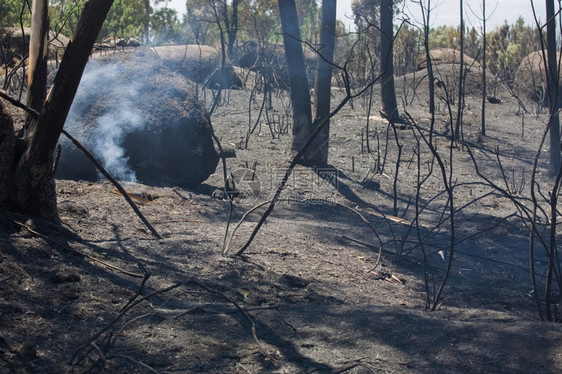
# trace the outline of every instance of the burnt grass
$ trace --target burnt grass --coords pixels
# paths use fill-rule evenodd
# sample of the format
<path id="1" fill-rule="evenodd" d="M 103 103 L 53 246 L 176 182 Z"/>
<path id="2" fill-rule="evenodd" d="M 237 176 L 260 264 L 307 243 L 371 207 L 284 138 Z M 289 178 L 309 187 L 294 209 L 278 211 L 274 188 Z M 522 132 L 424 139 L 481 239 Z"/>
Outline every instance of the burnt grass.
<path id="1" fill-rule="evenodd" d="M 355 99 L 331 120 L 330 166 L 319 173 L 298 165 L 279 203 L 243 256 L 231 256 L 244 244 L 266 206 L 244 216 L 249 209 L 270 199 L 290 159 L 291 132 L 286 92 L 272 95 L 273 106 L 257 120 L 262 97 L 259 93 L 250 105 L 250 91 L 223 91 L 223 100 L 211 119 L 223 147 L 234 149 L 237 157 L 227 159 L 228 171 L 238 190 L 231 207 L 222 193 L 222 166 L 197 190 L 124 184 L 162 239 L 155 239 L 109 182 L 56 181 L 62 228 L 14 214 L 2 213 L 0 231 L 0 371 L 16 373 L 106 372 L 111 373 L 447 373 L 554 373 L 562 371 L 561 325 L 539 320 L 529 274 L 529 232 L 515 204 L 479 177 L 467 150 L 472 149 L 480 172 L 530 209 L 529 197 L 532 162 L 547 120 L 547 112 L 522 114 L 515 98 L 500 93 L 502 104 L 487 105 L 487 137 L 480 134 L 480 97 L 467 95 L 462 125 L 464 144 L 451 143 L 449 114 L 444 101 L 438 101 L 433 142 L 443 162 L 454 193 L 455 252 L 449 277 L 434 311 L 425 309 L 428 299 L 431 308 L 450 259 L 451 225 L 442 173 L 417 128 L 426 136 L 431 122 L 424 93 L 398 90 L 400 99 L 416 124 L 398 124 L 395 130 L 377 114 L 381 99 L 376 93 L 369 123 L 369 150 L 366 143 L 367 103 L 364 98 Z M 545 194 L 552 184 L 545 151 L 539 159 L 537 180 Z M 544 290 L 545 252 L 537 251 L 539 289 Z M 226 223 L 229 227 L 228 254 L 223 256 Z M 334 90 L 334 103 L 342 99 L 344 93 Z M 548 228 L 543 218 L 539 225 L 545 236 Z M 204 92 L 206 102 L 209 107 L 212 93 Z M 417 193 L 418 177 L 425 180 Z"/>

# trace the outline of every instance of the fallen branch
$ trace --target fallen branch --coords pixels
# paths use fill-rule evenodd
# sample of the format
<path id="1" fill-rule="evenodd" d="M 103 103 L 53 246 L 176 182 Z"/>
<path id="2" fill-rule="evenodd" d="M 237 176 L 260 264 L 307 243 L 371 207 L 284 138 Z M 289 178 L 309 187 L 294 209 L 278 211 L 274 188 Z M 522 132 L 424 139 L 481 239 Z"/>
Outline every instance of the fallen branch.
<path id="1" fill-rule="evenodd" d="M 356 215 L 368 226 L 375 235 L 380 244 L 379 247 L 378 256 L 375 265 L 373 269 L 377 267 L 380 263 L 382 255 L 383 247 L 382 241 L 375 229 L 371 224 L 359 211 L 359 209 L 354 209 L 339 203 L 335 202 L 333 204 L 347 210 Z M 243 222 L 244 222 L 248 215 L 255 211 L 257 209 L 267 204 L 271 204 L 273 200 L 269 200 L 261 203 L 253 207 L 249 210 L 243 214 L 243 215 L 236 226 L 232 231 L 231 235 L 225 248 L 223 254 L 226 255 L 229 249 L 232 240 L 236 232 Z M 303 202 L 306 203 L 307 199 Z"/>
<path id="2" fill-rule="evenodd" d="M 140 211 L 129 195 L 120 184 L 117 180 L 113 178 L 88 150 L 66 131 L 63 129 L 61 132 L 69 139 L 71 140 L 76 147 L 83 151 L 83 152 L 103 175 L 112 183 L 126 200 L 132 208 L 137 215 L 154 236 L 159 239 L 162 239 L 161 235 L 157 232 Z"/>
<path id="3" fill-rule="evenodd" d="M 276 362 L 276 360 L 268 354 L 265 348 L 261 342 L 258 338 L 256 332 L 256 326 L 254 322 L 247 312 L 237 303 L 231 299 L 225 294 L 217 290 L 214 290 L 196 281 L 192 280 L 188 282 L 194 284 L 210 293 L 213 293 L 218 295 L 236 307 L 236 308 L 244 317 L 251 325 L 251 329 L 253 338 L 261 352 L 264 356 L 273 362 Z"/>
<path id="4" fill-rule="evenodd" d="M 66 130 L 62 129 L 60 132 L 73 142 L 73 144 L 83 152 L 103 175 L 112 183 L 125 198 L 135 212 L 155 237 L 159 239 L 163 239 L 158 232 L 157 232 L 143 215 L 127 193 L 122 187 L 117 180 L 115 180 L 85 147 L 77 140 L 69 134 Z M 15 100 L 8 95 L 0 91 L 0 97 L 8 101 L 15 106 L 24 110 L 30 114 L 36 119 L 39 117 L 39 112 L 30 108 L 16 100 Z"/>

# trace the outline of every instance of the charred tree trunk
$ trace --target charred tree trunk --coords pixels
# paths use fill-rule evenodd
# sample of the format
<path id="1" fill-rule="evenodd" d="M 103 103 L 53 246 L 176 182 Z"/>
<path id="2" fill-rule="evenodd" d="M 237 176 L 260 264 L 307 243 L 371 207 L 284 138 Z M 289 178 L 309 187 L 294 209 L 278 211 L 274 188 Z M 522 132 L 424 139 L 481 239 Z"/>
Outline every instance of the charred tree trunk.
<path id="1" fill-rule="evenodd" d="M 114 0 L 90 0 L 85 5 L 72 39 L 68 45 L 52 88 L 40 112 L 38 119 L 28 127 L 25 137 L 18 140 L 22 143 L 21 147 L 14 147 L 13 170 L 10 178 L 0 180 L 0 191 L 7 189 L 8 193 L 4 201 L 0 201 L 0 206 L 8 206 L 22 213 L 48 219 L 55 222 L 59 222 L 56 201 L 55 183 L 53 173 L 53 153 L 62 130 L 68 113 L 76 92 L 84 69 L 95 41 L 110 8 Z M 6 121 L 2 121 L 2 131 L 7 129 Z M 8 161 L 3 158 L 0 162 L 4 165 Z"/>
<path id="2" fill-rule="evenodd" d="M 482 0 L 482 12 L 483 16 L 482 20 L 483 24 L 482 33 L 482 38 L 483 42 L 482 49 L 482 98 L 481 121 L 481 135 L 484 136 L 486 135 L 486 112 L 487 90 L 487 62 L 486 58 L 487 50 L 486 20 L 486 0 Z"/>
<path id="3" fill-rule="evenodd" d="M 464 7 L 463 0 L 460 0 L 460 36 L 459 34 L 460 42 L 460 60 L 458 88 L 458 101 L 457 114 L 454 133 L 453 135 L 455 140 L 461 140 L 461 127 L 463 110 L 464 98 L 464 77 L 465 73 L 464 60 L 464 14 L 463 9 Z"/>
<path id="4" fill-rule="evenodd" d="M 35 110 L 39 111 L 43 105 L 46 96 L 47 76 L 47 56 L 49 21 L 48 14 L 49 0 L 34 0 L 32 4 L 32 12 L 31 31 L 29 47 L 29 55 L 28 78 L 26 106 Z M 28 115 L 26 129 L 34 119 Z"/>
<path id="5" fill-rule="evenodd" d="M 400 120 L 397 105 L 394 80 L 393 57 L 393 0 L 381 0 L 380 11 L 381 39 L 381 97 L 383 106 L 382 111 L 392 122 L 399 122 Z"/>
<path id="6" fill-rule="evenodd" d="M 296 6 L 294 0 L 279 0 L 279 7 L 282 26 L 286 60 L 289 77 L 290 90 L 291 94 L 291 102 L 293 110 L 293 132 L 292 149 L 298 151 L 305 143 L 313 131 L 312 124 L 311 102 L 307 75 L 305 65 L 297 14 Z M 308 151 L 302 158 L 302 162 L 306 165 L 311 156 Z"/>
<path id="7" fill-rule="evenodd" d="M 315 88 L 315 93 L 316 97 L 315 104 L 315 125 L 319 124 L 328 118 L 330 113 L 332 71 L 333 67 L 332 63 L 334 52 L 335 41 L 336 7 L 336 0 L 322 0 L 322 12 L 319 56 L 317 58 L 317 68 Z M 316 167 L 322 167 L 327 165 L 328 161 L 329 137 L 329 121 L 317 135 L 315 141 L 311 144 L 310 164 Z"/>
<path id="8" fill-rule="evenodd" d="M 4 208 L 10 197 L 12 189 L 12 185 L 10 182 L 13 177 L 14 159 L 15 157 L 16 141 L 12 119 L 6 112 L 4 105 L 0 98 L 0 209 Z"/>
<path id="9" fill-rule="evenodd" d="M 431 2 L 432 1 L 428 0 L 427 5 L 427 9 L 424 9 L 422 4 L 420 1 L 421 12 L 422 10 L 424 37 L 424 44 L 425 54 L 428 76 L 429 102 L 429 112 L 433 115 L 435 111 L 435 80 L 434 75 L 429 46 L 430 21 L 431 9 Z"/>
<path id="10" fill-rule="evenodd" d="M 548 86 L 550 122 L 550 166 L 553 173 L 557 173 L 560 167 L 561 158 L 560 155 L 561 148 L 560 143 L 560 124 L 558 111 L 559 105 L 559 79 L 557 59 L 556 34 L 556 14 L 553 0 L 546 0 L 547 24 L 547 48 L 548 70 L 548 78 L 547 82 Z"/>
<path id="11" fill-rule="evenodd" d="M 240 0 L 232 0 L 231 8 L 232 8 L 231 18 L 226 30 L 228 37 L 228 54 L 232 61 L 235 54 L 235 47 L 238 29 L 238 9 Z M 228 20 L 228 12 L 229 11 L 225 10 L 226 20 Z M 226 7 L 225 5 L 225 9 L 229 9 Z"/>

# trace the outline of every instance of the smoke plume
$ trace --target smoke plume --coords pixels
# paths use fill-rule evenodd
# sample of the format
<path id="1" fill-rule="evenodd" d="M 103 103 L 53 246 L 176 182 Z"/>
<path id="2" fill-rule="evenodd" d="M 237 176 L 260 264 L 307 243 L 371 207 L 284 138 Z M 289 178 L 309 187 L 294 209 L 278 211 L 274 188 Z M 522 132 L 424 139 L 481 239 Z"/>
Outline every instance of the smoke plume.
<path id="1" fill-rule="evenodd" d="M 135 173 L 128 164 L 128 158 L 122 145 L 126 135 L 135 130 L 142 130 L 146 125 L 141 111 L 138 105 L 142 91 L 143 81 L 141 76 L 126 77 L 130 79 L 123 79 L 124 71 L 123 65 L 102 63 L 91 59 L 86 68 L 66 123 L 65 128 L 87 147 L 106 169 L 111 174 L 118 179 L 124 181 L 136 182 Z"/>

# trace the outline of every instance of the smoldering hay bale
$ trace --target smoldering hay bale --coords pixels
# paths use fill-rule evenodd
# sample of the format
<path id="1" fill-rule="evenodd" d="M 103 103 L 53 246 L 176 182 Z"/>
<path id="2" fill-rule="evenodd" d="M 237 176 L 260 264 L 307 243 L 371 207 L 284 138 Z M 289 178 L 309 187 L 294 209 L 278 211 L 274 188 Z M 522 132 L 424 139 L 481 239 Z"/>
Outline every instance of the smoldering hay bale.
<path id="1" fill-rule="evenodd" d="M 150 49 L 141 48 L 125 53 L 112 54 L 89 62 L 64 128 L 73 135 L 100 160 L 106 169 L 118 179 L 159 186 L 169 185 L 192 188 L 198 186 L 215 171 L 218 161 L 218 154 L 214 147 L 209 116 L 205 109 L 197 100 L 189 83 L 182 75 L 171 73 Z M 62 179 L 99 180 L 99 175 L 89 160 L 66 139 L 61 139 L 62 152 L 55 177 Z"/>

